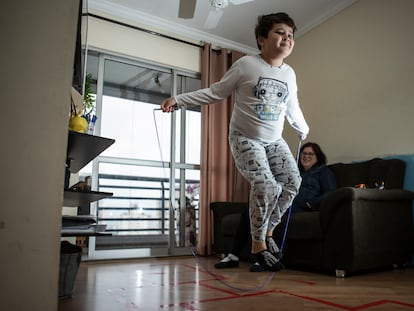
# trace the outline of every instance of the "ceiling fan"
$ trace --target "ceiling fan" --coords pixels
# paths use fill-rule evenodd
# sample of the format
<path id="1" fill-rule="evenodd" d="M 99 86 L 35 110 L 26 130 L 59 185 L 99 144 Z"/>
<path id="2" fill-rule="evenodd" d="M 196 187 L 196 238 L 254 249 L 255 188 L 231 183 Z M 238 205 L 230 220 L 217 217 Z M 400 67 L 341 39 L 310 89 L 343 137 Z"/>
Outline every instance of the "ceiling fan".
<path id="1" fill-rule="evenodd" d="M 211 29 L 216 27 L 223 14 L 223 9 L 227 7 L 229 4 L 238 5 L 245 3 L 255 1 L 253 0 L 203 0 L 205 1 L 209 1 L 211 8 L 207 18 L 204 25 L 204 28 Z M 196 0 L 180 0 L 179 9 L 179 17 L 188 19 L 194 17 L 195 8 L 196 4 Z"/>

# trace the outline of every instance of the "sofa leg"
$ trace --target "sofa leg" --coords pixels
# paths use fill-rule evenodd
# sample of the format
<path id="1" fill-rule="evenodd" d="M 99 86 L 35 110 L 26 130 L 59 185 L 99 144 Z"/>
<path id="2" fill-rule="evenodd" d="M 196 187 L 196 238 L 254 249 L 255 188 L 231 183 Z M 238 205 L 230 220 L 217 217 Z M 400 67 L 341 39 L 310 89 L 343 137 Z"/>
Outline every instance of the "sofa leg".
<path id="1" fill-rule="evenodd" d="M 345 270 L 337 269 L 336 268 L 335 273 L 337 278 L 345 278 L 346 274 L 346 271 Z"/>

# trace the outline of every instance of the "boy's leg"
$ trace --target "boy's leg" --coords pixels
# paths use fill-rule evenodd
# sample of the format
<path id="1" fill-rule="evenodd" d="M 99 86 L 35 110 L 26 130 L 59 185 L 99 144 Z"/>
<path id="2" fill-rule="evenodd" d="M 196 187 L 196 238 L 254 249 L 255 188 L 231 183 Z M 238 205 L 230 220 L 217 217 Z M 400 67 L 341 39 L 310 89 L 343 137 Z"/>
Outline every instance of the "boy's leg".
<path id="1" fill-rule="evenodd" d="M 268 148 L 269 163 L 274 177 L 282 185 L 282 191 L 279 197 L 275 208 L 270 218 L 267 236 L 270 236 L 274 229 L 280 222 L 282 217 L 288 209 L 299 190 L 301 179 L 297 163 L 290 150 L 286 142 L 282 138 L 273 145 Z"/>
<path id="2" fill-rule="evenodd" d="M 249 200 L 250 220 L 252 239 L 255 242 L 262 242 L 264 243 L 268 226 L 268 222 L 276 203 L 282 188 L 275 179 L 270 168 L 264 144 L 255 140 L 250 139 L 235 133 L 230 133 L 229 140 L 231 149 L 236 166 L 242 175 L 250 183 L 250 196 Z"/>
<path id="3" fill-rule="evenodd" d="M 281 269 L 281 265 L 278 261 L 266 248 L 265 240 L 270 216 L 272 213 L 282 188 L 275 179 L 270 168 L 265 149 L 265 144 L 242 136 L 236 133 L 229 134 L 229 140 L 235 163 L 240 172 L 250 184 L 250 197 L 249 201 L 250 211 L 250 220 L 252 240 L 252 253 L 257 261 L 268 270 L 276 271 Z"/>

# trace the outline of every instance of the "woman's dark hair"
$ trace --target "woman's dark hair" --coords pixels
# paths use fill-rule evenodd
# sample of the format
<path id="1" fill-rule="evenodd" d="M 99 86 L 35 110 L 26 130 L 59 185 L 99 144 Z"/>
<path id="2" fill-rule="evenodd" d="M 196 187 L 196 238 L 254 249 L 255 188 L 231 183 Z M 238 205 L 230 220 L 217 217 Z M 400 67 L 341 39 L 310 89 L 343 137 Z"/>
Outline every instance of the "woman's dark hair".
<path id="1" fill-rule="evenodd" d="M 327 161 L 327 157 L 326 156 L 317 143 L 311 142 L 306 142 L 300 149 L 300 154 L 302 153 L 305 148 L 312 148 L 313 152 L 314 152 L 317 159 L 317 163 L 314 165 L 318 165 L 318 166 L 322 165 L 326 165 Z M 300 160 L 298 166 L 301 171 L 304 169 L 301 163 L 301 161 Z"/>
<path id="2" fill-rule="evenodd" d="M 272 28 L 274 24 L 282 23 L 287 25 L 292 28 L 294 34 L 297 29 L 295 24 L 292 18 L 288 14 L 281 12 L 278 13 L 274 13 L 266 15 L 262 15 L 258 17 L 258 21 L 255 29 L 255 33 L 258 49 L 261 50 L 261 47 L 258 42 L 259 37 L 267 38 L 269 32 Z"/>

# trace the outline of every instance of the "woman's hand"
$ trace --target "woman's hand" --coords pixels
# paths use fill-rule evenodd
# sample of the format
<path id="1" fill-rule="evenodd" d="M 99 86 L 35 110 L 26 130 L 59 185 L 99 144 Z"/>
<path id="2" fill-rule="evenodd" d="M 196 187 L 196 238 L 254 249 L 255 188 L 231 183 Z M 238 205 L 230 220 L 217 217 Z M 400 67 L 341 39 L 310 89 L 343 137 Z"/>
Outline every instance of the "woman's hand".
<path id="1" fill-rule="evenodd" d="M 174 112 L 177 107 L 177 104 L 174 98 L 172 97 L 169 98 L 165 100 L 161 103 L 161 110 L 164 112 Z"/>

